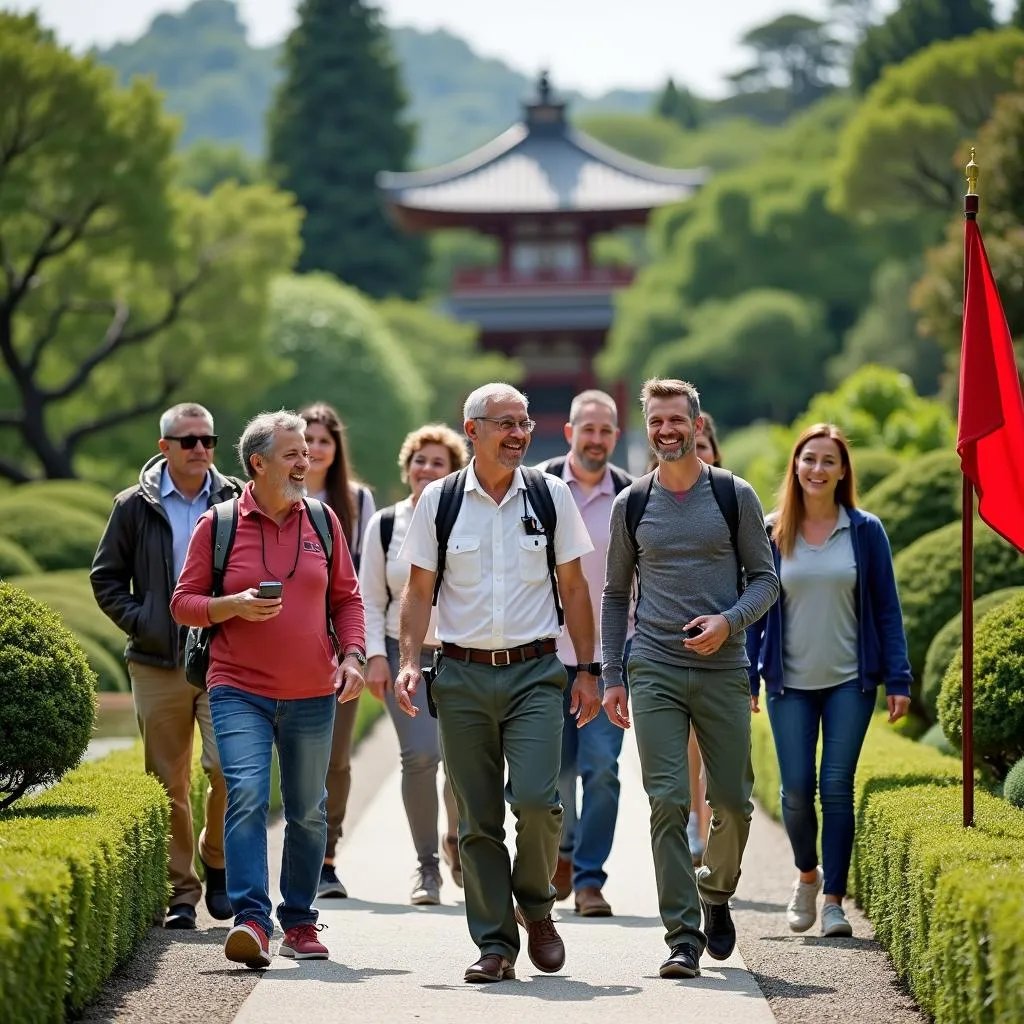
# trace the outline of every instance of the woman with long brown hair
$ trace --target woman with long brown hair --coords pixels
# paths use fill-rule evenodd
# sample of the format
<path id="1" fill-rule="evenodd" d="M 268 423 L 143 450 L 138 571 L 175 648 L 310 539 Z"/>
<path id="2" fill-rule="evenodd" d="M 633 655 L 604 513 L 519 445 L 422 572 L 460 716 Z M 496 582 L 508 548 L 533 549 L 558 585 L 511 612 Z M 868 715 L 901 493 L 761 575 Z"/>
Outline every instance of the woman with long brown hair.
<path id="1" fill-rule="evenodd" d="M 765 681 L 767 707 L 780 768 L 783 817 L 799 874 L 787 910 L 787 922 L 793 932 L 806 932 L 817 919 L 817 895 L 824 889 L 820 934 L 826 937 L 851 936 L 853 931 L 842 908 L 854 840 L 853 779 L 863 741 L 874 710 L 877 686 L 885 686 L 890 723 L 904 716 L 909 708 L 911 676 L 889 542 L 879 518 L 857 507 L 856 484 L 847 440 L 834 424 L 816 424 L 803 431 L 794 445 L 774 513 L 767 518 L 781 590 L 779 600 L 747 633 L 752 712 L 759 711 L 760 677 Z M 822 867 L 818 864 L 815 789 L 820 790 Z M 820 772 L 816 763 L 819 733 L 822 745 Z"/>
<path id="2" fill-rule="evenodd" d="M 348 451 L 345 428 L 337 411 L 327 403 L 317 402 L 303 408 L 298 414 L 306 421 L 305 439 L 309 449 L 309 468 L 306 474 L 306 489 L 308 494 L 326 502 L 337 514 L 355 567 L 358 573 L 364 529 L 376 509 L 369 488 L 359 482 L 353 470 Z M 337 875 L 334 863 L 337 841 L 341 836 L 351 784 L 350 765 L 353 735 L 359 701 L 350 701 L 339 705 L 336 711 L 331 754 L 326 782 L 328 837 L 318 892 L 319 897 L 347 897 L 347 891 Z"/>

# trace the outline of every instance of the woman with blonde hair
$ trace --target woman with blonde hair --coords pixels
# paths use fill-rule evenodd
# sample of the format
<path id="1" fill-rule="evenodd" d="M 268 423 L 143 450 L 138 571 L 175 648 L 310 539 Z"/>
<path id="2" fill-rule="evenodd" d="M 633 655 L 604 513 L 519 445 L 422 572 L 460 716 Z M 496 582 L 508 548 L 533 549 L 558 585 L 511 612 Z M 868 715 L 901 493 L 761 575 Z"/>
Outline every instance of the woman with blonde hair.
<path id="1" fill-rule="evenodd" d="M 469 458 L 463 437 L 445 425 L 431 424 L 410 433 L 403 442 L 398 459 L 402 481 L 410 486 L 410 496 L 376 513 L 367 526 L 359 577 L 365 612 L 367 651 L 366 684 L 371 693 L 385 704 L 397 733 L 400 747 L 403 801 L 418 861 L 410 901 L 415 905 L 439 905 L 441 876 L 439 868 L 437 769 L 442 760 L 437 722 L 427 714 L 426 687 L 418 688 L 414 701 L 420 712 L 414 718 L 399 710 L 392 685 L 399 668 L 399 601 L 410 572 L 410 564 L 397 558 L 418 500 L 428 484 L 464 467 Z M 450 785 L 445 781 L 444 793 L 447 827 L 440 848 L 456 885 L 463 885 L 458 845 L 458 814 Z M 435 636 L 436 608 L 431 615 L 421 659 L 422 666 L 430 666 L 437 643 Z"/>
<path id="2" fill-rule="evenodd" d="M 806 932 L 817 919 L 817 895 L 824 889 L 820 934 L 826 937 L 851 936 L 853 931 L 842 908 L 854 838 L 853 780 L 863 741 L 874 710 L 877 686 L 885 686 L 890 724 L 907 714 L 911 676 L 889 541 L 879 518 L 857 507 L 855 477 L 846 438 L 834 424 L 816 424 L 803 431 L 793 447 L 775 512 L 767 518 L 781 591 L 778 601 L 747 633 L 752 712 L 759 711 L 760 678 L 765 679 L 767 708 L 780 769 L 783 817 L 799 874 L 787 910 L 787 922 L 793 932 Z M 815 789 L 820 790 L 822 866 L 818 864 Z M 816 763 L 819 734 L 822 748 L 820 772 Z"/>

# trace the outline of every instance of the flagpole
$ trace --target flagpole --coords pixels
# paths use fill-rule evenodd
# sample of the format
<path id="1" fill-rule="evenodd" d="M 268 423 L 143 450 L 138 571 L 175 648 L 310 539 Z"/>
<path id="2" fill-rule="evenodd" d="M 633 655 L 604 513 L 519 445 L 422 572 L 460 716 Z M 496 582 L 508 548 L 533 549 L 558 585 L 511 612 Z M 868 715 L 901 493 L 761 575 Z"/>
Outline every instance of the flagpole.
<path id="1" fill-rule="evenodd" d="M 962 747 L 963 795 L 963 828 L 973 827 L 974 821 L 973 713 L 974 626 L 973 621 L 974 566 L 973 549 L 974 484 L 966 473 L 962 474 Z M 978 167 L 974 159 L 975 151 L 972 146 L 970 160 L 967 166 L 967 191 L 964 198 L 965 237 L 964 282 L 964 315 L 966 319 L 967 280 L 969 268 L 969 253 L 966 222 L 976 221 L 979 208 L 979 198 L 977 191 Z"/>

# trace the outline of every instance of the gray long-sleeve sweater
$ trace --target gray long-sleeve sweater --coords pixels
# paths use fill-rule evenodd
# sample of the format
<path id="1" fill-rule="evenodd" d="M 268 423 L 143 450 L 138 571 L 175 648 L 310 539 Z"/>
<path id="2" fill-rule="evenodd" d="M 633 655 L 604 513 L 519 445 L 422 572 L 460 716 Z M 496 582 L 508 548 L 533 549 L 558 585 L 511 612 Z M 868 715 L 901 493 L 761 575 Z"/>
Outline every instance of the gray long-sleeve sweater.
<path id="1" fill-rule="evenodd" d="M 739 512 L 737 543 L 747 579 L 743 594 L 737 594 L 737 567 L 728 527 L 712 491 L 707 467 L 681 502 L 655 479 L 649 501 L 636 532 L 639 551 L 640 591 L 631 656 L 671 665 L 712 669 L 747 667 L 744 629 L 755 622 L 778 599 L 779 585 L 759 499 L 750 484 L 736 476 L 735 481 Z M 626 490 L 618 495 L 612 507 L 601 622 L 604 687 L 622 684 L 622 657 L 635 568 L 637 559 L 625 525 Z M 731 627 L 730 637 L 714 655 L 704 656 L 688 651 L 683 645 L 683 626 L 698 615 L 723 613 Z"/>

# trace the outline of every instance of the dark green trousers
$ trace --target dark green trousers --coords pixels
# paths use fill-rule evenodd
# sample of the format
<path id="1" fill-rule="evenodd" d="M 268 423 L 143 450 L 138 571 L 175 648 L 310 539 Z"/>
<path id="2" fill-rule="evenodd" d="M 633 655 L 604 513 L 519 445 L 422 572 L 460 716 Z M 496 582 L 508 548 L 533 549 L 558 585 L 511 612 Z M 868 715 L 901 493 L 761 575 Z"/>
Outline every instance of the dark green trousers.
<path id="1" fill-rule="evenodd" d="M 432 688 L 447 775 L 456 798 L 460 821 L 459 835 L 468 929 L 481 954 L 498 953 L 514 963 L 521 944 L 514 916 L 513 897 L 529 921 L 548 916 L 555 900 L 551 880 L 556 864 L 563 811 L 557 793 L 562 727 L 562 693 L 567 680 L 566 671 L 555 655 L 501 668 L 444 658 Z M 505 841 L 505 804 L 506 798 L 517 821 L 516 854 L 511 865 Z M 505 762 L 509 781 L 505 787 Z"/>
<path id="2" fill-rule="evenodd" d="M 750 756 L 750 708 L 746 669 L 701 670 L 667 665 L 631 657 L 628 668 L 634 725 L 644 784 L 651 806 L 651 837 L 661 915 L 669 948 L 685 941 L 693 942 L 702 953 L 706 945 L 699 898 L 713 904 L 725 903 L 736 891 L 752 813 L 753 774 Z M 690 809 L 687 743 L 692 721 L 705 766 L 707 798 L 713 812 L 711 830 L 699 875 L 695 875 L 686 830 Z"/>

